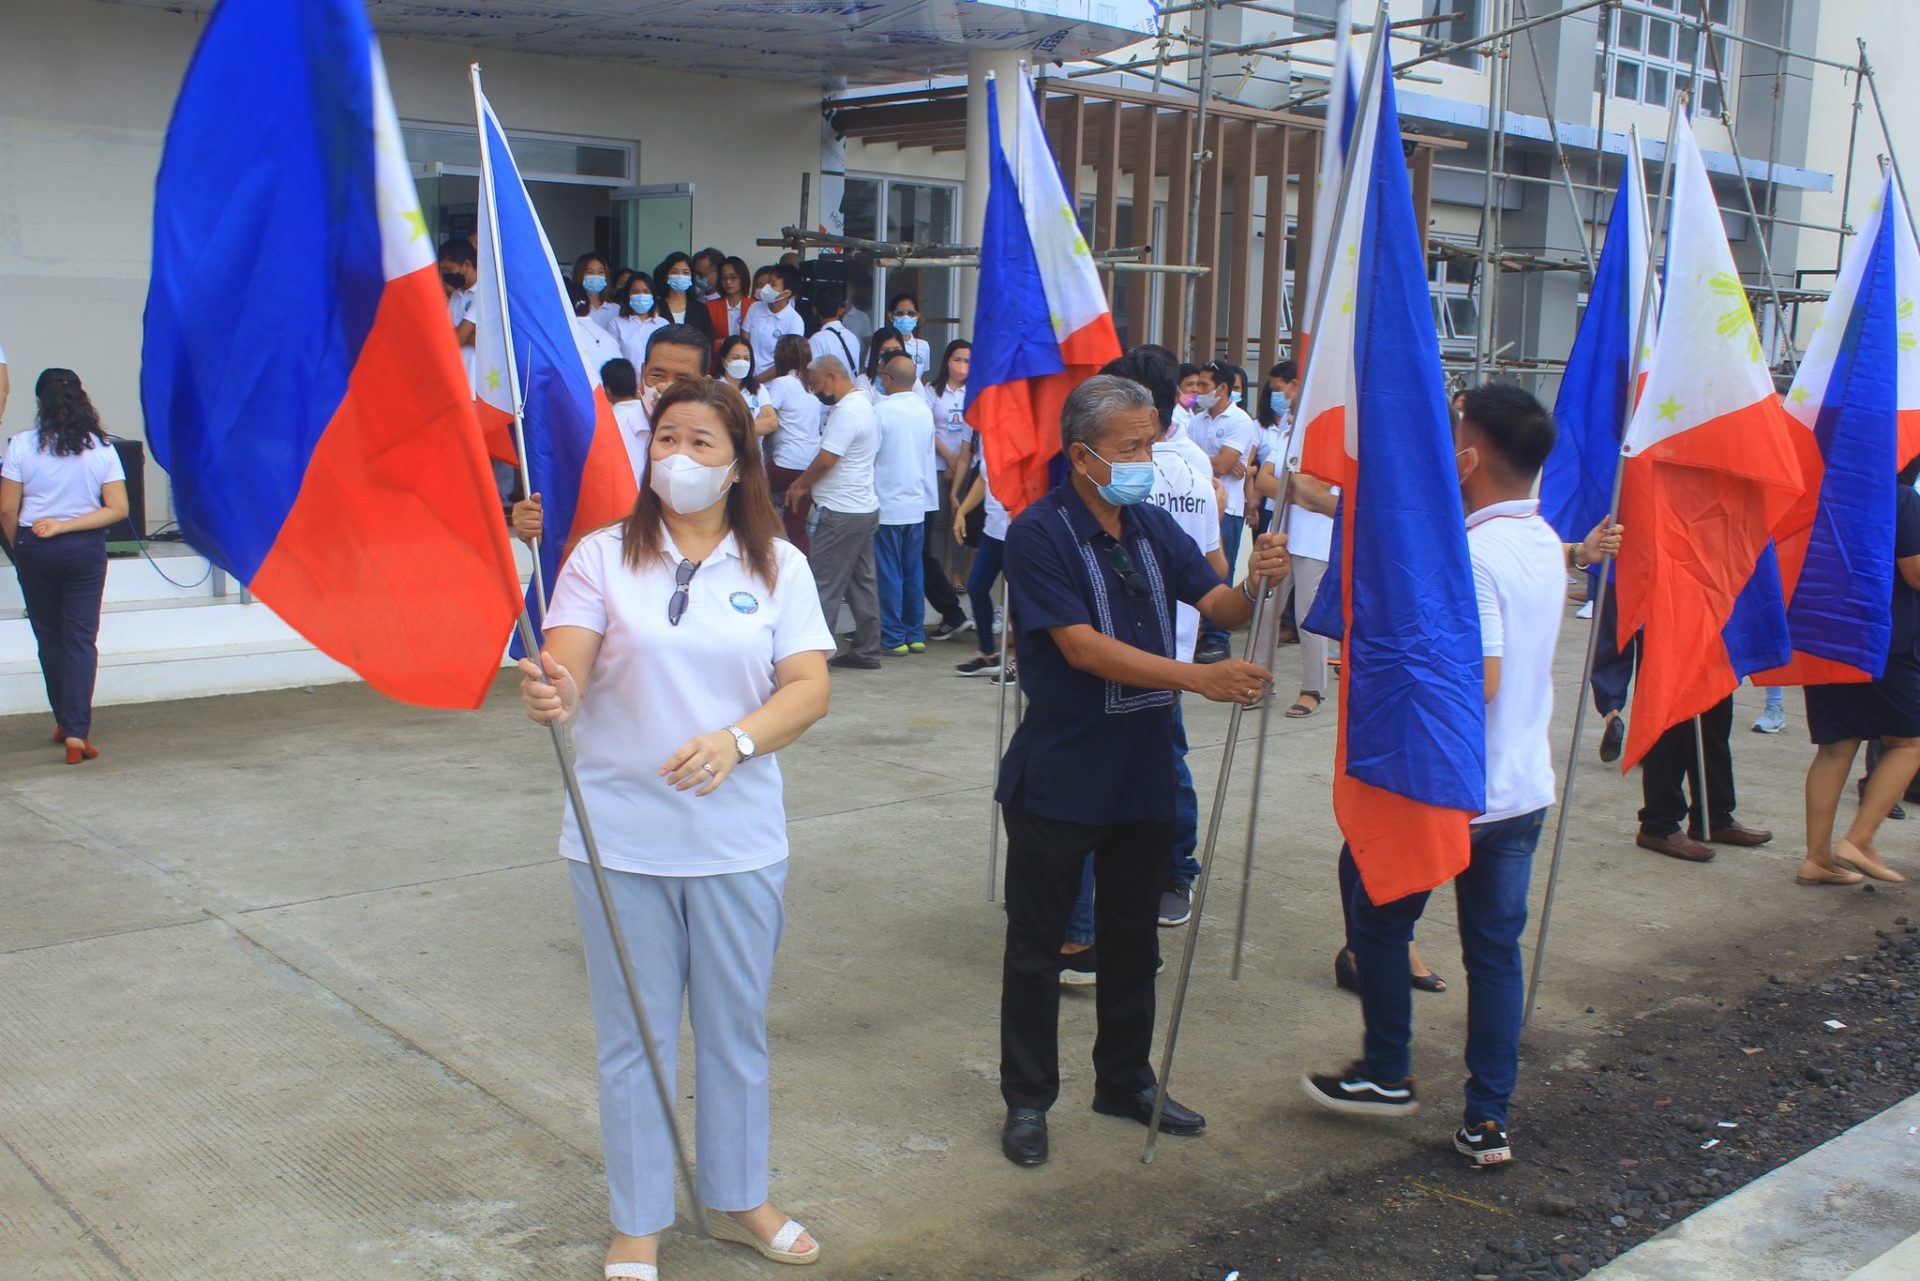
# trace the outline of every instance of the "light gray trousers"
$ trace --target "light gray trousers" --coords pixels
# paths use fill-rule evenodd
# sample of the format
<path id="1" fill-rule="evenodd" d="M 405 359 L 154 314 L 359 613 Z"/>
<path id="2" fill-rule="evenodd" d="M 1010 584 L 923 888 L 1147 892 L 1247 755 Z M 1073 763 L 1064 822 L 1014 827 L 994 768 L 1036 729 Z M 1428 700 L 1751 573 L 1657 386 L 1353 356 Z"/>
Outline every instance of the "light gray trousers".
<path id="1" fill-rule="evenodd" d="M 816 506 L 820 518 L 810 536 L 809 564 L 815 576 L 821 604 L 828 627 L 837 633 L 840 609 L 843 599 L 853 614 L 854 630 L 850 652 L 877 657 L 882 649 L 874 540 L 879 521 L 878 511 L 851 515 Z"/>
<path id="2" fill-rule="evenodd" d="M 1311 609 L 1328 566 L 1328 561 L 1295 555 L 1292 559 L 1292 572 L 1280 591 L 1294 591 L 1294 615 L 1297 623 L 1303 625 Z M 1329 645 L 1327 638 L 1308 631 L 1301 625 L 1297 627 L 1301 647 L 1302 665 L 1301 692 L 1318 692 L 1324 699 L 1328 696 L 1327 681 Z"/>
<path id="3" fill-rule="evenodd" d="M 677 1097 L 677 1045 L 685 996 L 694 1035 L 697 1177 L 705 1206 L 726 1212 L 757 1208 L 768 1199 L 770 1120 L 768 1043 L 765 1016 L 775 954 L 783 932 L 786 861 L 758 871 L 699 877 L 660 877 L 608 870 L 614 908 L 632 959 L 656 1045 Z M 571 881 L 582 930 L 597 1043 L 601 1126 L 614 1229 L 641 1237 L 663 1230 L 674 1222 L 676 1168 L 670 1136 L 588 864 L 569 859 Z"/>

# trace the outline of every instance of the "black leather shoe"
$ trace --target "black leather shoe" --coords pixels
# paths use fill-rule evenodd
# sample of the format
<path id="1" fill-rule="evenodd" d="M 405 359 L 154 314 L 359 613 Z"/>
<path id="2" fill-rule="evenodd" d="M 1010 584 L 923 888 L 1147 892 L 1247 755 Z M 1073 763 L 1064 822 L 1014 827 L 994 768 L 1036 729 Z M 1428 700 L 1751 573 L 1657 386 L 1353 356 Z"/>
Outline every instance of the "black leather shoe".
<path id="1" fill-rule="evenodd" d="M 1002 1132 L 1002 1152 L 1010 1162 L 1022 1166 L 1036 1166 L 1046 1163 L 1049 1156 L 1046 1112 L 1031 1108 L 1010 1108 Z"/>
<path id="2" fill-rule="evenodd" d="M 1133 1094 L 1111 1093 L 1097 1090 L 1091 1109 L 1098 1114 L 1133 1120 L 1144 1125 L 1150 1124 L 1156 1095 L 1154 1087 Z M 1206 1133 L 1205 1118 L 1168 1097 L 1165 1102 L 1161 1118 L 1160 1133 L 1180 1137 L 1197 1136 Z"/>

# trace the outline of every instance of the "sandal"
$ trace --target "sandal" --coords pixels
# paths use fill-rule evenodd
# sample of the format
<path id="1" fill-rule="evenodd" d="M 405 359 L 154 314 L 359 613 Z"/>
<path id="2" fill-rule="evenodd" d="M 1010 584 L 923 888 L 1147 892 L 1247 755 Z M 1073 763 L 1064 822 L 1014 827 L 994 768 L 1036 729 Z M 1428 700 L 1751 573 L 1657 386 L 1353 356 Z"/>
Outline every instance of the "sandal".
<path id="1" fill-rule="evenodd" d="M 1414 990 L 1438 994 L 1446 992 L 1448 988 L 1446 981 L 1440 976 L 1430 971 L 1426 974 L 1411 974 L 1411 985 Z"/>
<path id="2" fill-rule="evenodd" d="M 1812 865 L 1816 870 L 1812 875 L 1803 870 L 1796 870 L 1795 884 L 1806 886 L 1841 885 L 1852 885 L 1860 883 L 1866 879 L 1860 872 L 1844 868 L 1824 869 L 1806 859 L 1801 865 L 1802 869 Z"/>
<path id="3" fill-rule="evenodd" d="M 750 1230 L 726 1213 L 709 1211 L 707 1215 L 708 1232 L 717 1239 L 747 1245 L 769 1260 L 790 1265 L 809 1265 L 818 1261 L 821 1251 L 817 1242 L 811 1251 L 804 1253 L 795 1252 L 791 1248 L 808 1229 L 790 1217 L 770 1241 L 763 1241 Z"/>
<path id="4" fill-rule="evenodd" d="M 1318 691 L 1302 691 L 1298 700 L 1312 699 L 1313 703 L 1309 706 L 1303 701 L 1297 701 L 1284 713 L 1288 718 L 1301 719 L 1312 715 L 1324 701 L 1322 694 Z"/>
<path id="5" fill-rule="evenodd" d="M 622 1262 L 605 1265 L 603 1274 L 607 1281 L 659 1281 L 659 1272 L 656 1264 L 640 1262 Z"/>

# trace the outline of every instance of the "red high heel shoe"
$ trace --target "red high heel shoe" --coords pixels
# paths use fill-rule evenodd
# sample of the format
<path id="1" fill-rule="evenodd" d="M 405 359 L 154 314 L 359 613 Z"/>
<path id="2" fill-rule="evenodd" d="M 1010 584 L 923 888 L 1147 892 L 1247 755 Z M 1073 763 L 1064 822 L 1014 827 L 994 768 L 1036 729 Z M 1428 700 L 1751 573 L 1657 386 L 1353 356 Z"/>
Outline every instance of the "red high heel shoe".
<path id="1" fill-rule="evenodd" d="M 66 747 L 66 764 L 75 766 L 85 760 L 91 760 L 99 757 L 99 751 L 91 744 L 90 740 L 80 740 L 80 746 L 76 747 L 69 741 Z"/>
<path id="2" fill-rule="evenodd" d="M 63 745 L 67 737 L 65 727 L 57 723 L 52 737 L 52 742 L 56 745 Z"/>

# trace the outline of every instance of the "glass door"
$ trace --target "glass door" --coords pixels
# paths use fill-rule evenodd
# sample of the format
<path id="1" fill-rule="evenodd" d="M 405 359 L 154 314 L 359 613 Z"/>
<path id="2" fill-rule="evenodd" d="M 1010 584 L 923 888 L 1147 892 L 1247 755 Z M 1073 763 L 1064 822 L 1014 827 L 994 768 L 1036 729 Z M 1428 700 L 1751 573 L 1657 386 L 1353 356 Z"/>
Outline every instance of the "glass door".
<path id="1" fill-rule="evenodd" d="M 692 218 L 693 186 L 690 182 L 620 188 L 612 192 L 612 258 L 614 263 L 650 273 L 670 253 L 692 253 Z"/>

